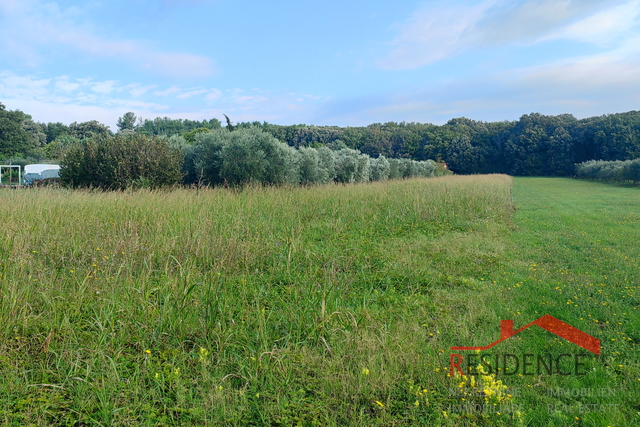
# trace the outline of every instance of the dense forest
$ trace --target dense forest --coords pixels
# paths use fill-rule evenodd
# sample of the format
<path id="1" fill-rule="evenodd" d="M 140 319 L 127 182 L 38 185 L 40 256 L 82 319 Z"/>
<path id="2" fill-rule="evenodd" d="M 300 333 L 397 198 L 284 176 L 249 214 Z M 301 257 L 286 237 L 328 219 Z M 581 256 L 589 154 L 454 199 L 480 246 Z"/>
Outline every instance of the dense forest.
<path id="1" fill-rule="evenodd" d="M 388 159 L 433 160 L 446 163 L 451 171 L 461 174 L 484 173 L 506 173 L 518 176 L 571 176 L 575 174 L 575 164 L 592 160 L 611 161 L 625 161 L 640 158 L 640 112 L 632 111 L 578 120 L 570 114 L 548 116 L 536 113 L 524 115 L 517 121 L 485 122 L 456 117 L 443 125 L 400 122 L 375 123 L 364 127 L 349 127 L 301 125 L 284 126 L 258 122 L 233 124 L 225 115 L 226 124 L 216 119 L 198 121 L 163 118 L 147 120 L 136 117 L 134 113 L 126 113 L 118 120 L 116 134 L 157 136 L 169 140 L 173 146 L 183 147 L 195 144 L 198 135 L 225 129 L 257 128 L 294 148 L 307 147 L 318 149 L 324 147 L 357 150 L 373 159 L 383 156 Z M 0 103 L 0 160 L 21 164 L 48 160 L 59 161 L 70 146 L 96 138 L 112 136 L 113 132 L 106 126 L 96 121 L 69 124 L 36 122 L 28 115 L 19 111 L 9 111 Z"/>

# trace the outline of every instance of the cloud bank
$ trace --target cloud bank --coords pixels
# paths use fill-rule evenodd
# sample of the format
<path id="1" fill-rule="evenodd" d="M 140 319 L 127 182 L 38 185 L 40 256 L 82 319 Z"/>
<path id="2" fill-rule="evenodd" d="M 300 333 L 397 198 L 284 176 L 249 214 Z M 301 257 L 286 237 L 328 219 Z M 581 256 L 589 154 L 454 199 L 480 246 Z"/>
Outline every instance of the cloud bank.
<path id="1" fill-rule="evenodd" d="M 146 71 L 172 78 L 204 78 L 212 76 L 216 71 L 214 61 L 208 57 L 182 52 L 169 52 L 157 49 L 151 43 L 143 41 L 113 38 L 102 35 L 93 25 L 82 23 L 82 12 L 77 6 L 62 10 L 57 3 L 48 3 L 38 0 L 0 0 L 0 44 L 5 54 L 15 57 L 31 67 L 39 67 L 51 50 L 55 56 L 65 51 L 73 51 L 95 59 L 106 58 L 126 63 Z"/>
<path id="2" fill-rule="evenodd" d="M 521 2 L 511 2 L 500 0 L 488 0 L 476 4 L 454 3 L 441 1 L 428 4 L 415 11 L 410 19 L 399 27 L 399 36 L 389 43 L 391 51 L 379 61 L 379 67 L 388 70 L 409 70 L 432 64 L 437 61 L 461 54 L 472 49 L 485 49 L 512 44 L 532 45 L 552 40 L 575 40 L 587 43 L 613 43 L 633 28 L 637 28 L 640 14 L 640 1 L 564 0 L 532 0 Z"/>

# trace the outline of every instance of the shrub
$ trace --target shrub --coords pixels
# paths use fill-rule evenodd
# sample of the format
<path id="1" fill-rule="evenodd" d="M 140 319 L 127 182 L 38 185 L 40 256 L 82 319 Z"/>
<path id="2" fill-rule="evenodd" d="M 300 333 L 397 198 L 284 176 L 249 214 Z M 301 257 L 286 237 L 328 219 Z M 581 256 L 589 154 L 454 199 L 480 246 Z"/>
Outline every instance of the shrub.
<path id="1" fill-rule="evenodd" d="M 185 158 L 184 170 L 186 183 L 192 183 L 217 185 L 222 184 L 243 185 L 251 182 L 276 185 L 286 184 L 299 185 L 325 184 L 333 181 L 341 183 L 363 182 L 393 178 L 407 178 L 416 176 L 433 177 L 436 169 L 435 161 L 420 162 L 408 159 L 387 159 L 383 156 L 373 159 L 357 150 L 342 147 L 336 150 L 325 147 L 317 149 L 309 147 L 293 148 L 281 142 L 270 134 L 255 126 L 244 128 L 222 129 L 196 135 L 194 145 L 181 145 Z M 332 146 L 344 146 L 338 142 Z"/>
<path id="2" fill-rule="evenodd" d="M 400 160 L 401 159 L 395 159 L 391 158 L 393 159 L 389 159 L 389 174 L 388 178 L 391 179 L 399 179 L 403 177 L 401 168 L 402 164 Z"/>
<path id="3" fill-rule="evenodd" d="M 182 154 L 177 150 L 170 148 L 166 140 L 139 134 L 132 135 L 100 136 L 69 147 L 66 152 L 61 163 L 60 180 L 63 185 L 71 187 L 96 187 L 104 189 L 123 189 L 129 187 L 146 187 L 155 188 L 180 183 L 183 175 L 181 170 L 183 161 Z"/>
<path id="4" fill-rule="evenodd" d="M 370 164 L 370 181 L 380 181 L 388 179 L 390 170 L 390 165 L 388 160 L 384 156 L 380 155 L 377 159 L 371 159 Z"/>
<path id="5" fill-rule="evenodd" d="M 281 142 L 269 134 L 256 127 L 236 129 L 232 132 L 227 129 L 222 129 L 196 135 L 196 143 L 194 147 L 185 151 L 187 180 L 191 182 L 197 181 L 207 184 L 214 184 L 227 183 L 233 185 L 242 185 L 250 182 L 270 184 L 297 184 L 299 180 L 298 154 L 296 150 Z"/>
<path id="6" fill-rule="evenodd" d="M 335 157 L 333 151 L 326 147 L 322 147 L 318 149 L 318 154 L 320 162 L 319 164 L 322 171 L 321 173 L 322 179 L 319 183 L 325 184 L 333 181 L 336 177 Z"/>
<path id="7" fill-rule="evenodd" d="M 625 162 L 625 165 L 623 166 L 622 175 L 623 179 L 631 181 L 636 185 L 640 180 L 640 159 L 636 159 L 634 160 Z"/>
<path id="8" fill-rule="evenodd" d="M 579 178 L 586 178 L 610 181 L 631 181 L 636 185 L 640 180 L 640 159 L 634 159 L 636 160 L 618 161 L 591 160 L 575 165 L 575 175 Z"/>

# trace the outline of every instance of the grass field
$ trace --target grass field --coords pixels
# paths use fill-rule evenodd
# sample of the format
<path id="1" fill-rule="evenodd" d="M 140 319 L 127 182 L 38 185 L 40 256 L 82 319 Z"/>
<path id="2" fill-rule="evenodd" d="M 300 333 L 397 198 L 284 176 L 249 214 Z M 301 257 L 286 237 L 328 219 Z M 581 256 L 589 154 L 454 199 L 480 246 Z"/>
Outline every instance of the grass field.
<path id="1" fill-rule="evenodd" d="M 518 178 L 492 175 L 425 179 L 363 185 L 302 188 L 250 188 L 243 190 L 180 190 L 161 192 L 92 193 L 50 189 L 0 192 L 0 422 L 4 425 L 75 425 L 470 426 L 640 426 L 640 368 L 637 344 L 640 340 L 638 281 L 640 277 L 640 190 L 569 179 Z M 500 319 L 513 319 L 517 329 L 545 314 L 550 314 L 602 340 L 602 353 L 584 358 L 586 375 L 486 375 L 471 385 L 471 377 L 449 376 L 450 346 L 487 344 L 498 339 Z M 499 345 L 499 353 L 574 353 L 581 349 L 541 329 L 532 327 Z M 461 410 L 468 402 L 495 406 L 498 410 L 481 412 Z M 549 395 L 556 389 L 587 390 L 590 395 Z"/>

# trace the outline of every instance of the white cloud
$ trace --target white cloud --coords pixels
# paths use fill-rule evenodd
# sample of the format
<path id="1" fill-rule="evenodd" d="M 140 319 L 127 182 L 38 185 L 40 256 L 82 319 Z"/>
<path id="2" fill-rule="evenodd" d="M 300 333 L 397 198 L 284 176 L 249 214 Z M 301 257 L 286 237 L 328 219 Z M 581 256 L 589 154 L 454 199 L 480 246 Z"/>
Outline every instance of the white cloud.
<path id="1" fill-rule="evenodd" d="M 222 96 L 222 92 L 220 90 L 216 89 L 211 89 L 209 93 L 206 95 L 205 99 L 209 101 L 218 99 Z"/>
<path id="2" fill-rule="evenodd" d="M 181 99 L 186 99 L 191 97 L 194 96 L 210 92 L 206 89 L 194 89 L 196 90 L 192 90 L 179 94 L 181 95 L 176 96 L 176 98 Z"/>
<path id="3" fill-rule="evenodd" d="M 112 80 L 108 80 L 110 81 L 105 81 L 93 83 L 92 87 L 91 88 L 92 91 L 101 94 L 109 94 L 114 91 L 114 86 L 119 82 Z"/>
<path id="4" fill-rule="evenodd" d="M 580 118 L 633 110 L 637 110 L 640 100 L 640 59 L 638 55 L 633 57 L 608 54 L 572 58 L 538 66 L 507 70 L 494 74 L 477 75 L 464 82 L 457 81 L 431 89 L 412 93 L 407 92 L 373 98 L 343 102 L 327 106 L 321 120 L 334 119 L 364 124 L 387 120 L 430 122 L 441 124 L 454 117 L 466 116 L 473 119 L 489 121 L 514 120 L 524 113 L 535 112 L 552 115 L 566 113 L 573 114 Z M 640 53 L 640 40 L 636 40 L 636 51 Z"/>
<path id="5" fill-rule="evenodd" d="M 157 85 L 151 85 L 143 86 L 139 83 L 133 83 L 126 86 L 126 89 L 128 89 L 131 96 L 135 97 L 139 97 L 143 95 L 148 92 L 148 91 L 157 87 Z"/>
<path id="6" fill-rule="evenodd" d="M 37 121 L 48 121 L 69 123 L 75 121 L 98 120 L 114 128 L 116 119 L 127 111 L 143 112 L 147 114 L 153 114 L 170 108 L 166 105 L 110 96 L 116 92 L 127 92 L 131 85 L 119 87 L 115 81 L 94 82 L 89 78 L 77 79 L 73 82 L 66 76 L 61 76 L 50 79 L 43 79 L 33 76 L 20 76 L 8 71 L 1 71 L 0 76 L 0 97 L 9 109 L 20 109 L 29 114 Z"/>
<path id="7" fill-rule="evenodd" d="M 41 96 L 49 93 L 48 87 L 51 83 L 51 79 L 43 79 L 26 76 L 19 76 L 9 72 L 5 71 L 0 73 L 0 94 L 4 97 L 22 97 Z"/>
<path id="8" fill-rule="evenodd" d="M 485 48 L 513 43 L 534 44 L 553 39 L 576 39 L 593 43 L 602 41 L 602 36 L 622 32 L 622 28 L 628 29 L 636 26 L 640 7 L 640 1 L 602 0 L 530 0 L 519 2 L 511 2 L 504 0 L 487 0 L 472 5 L 439 1 L 419 8 L 406 23 L 400 27 L 400 35 L 390 43 L 392 50 L 379 62 L 380 68 L 392 70 L 415 69 L 458 54 L 472 48 Z"/>
<path id="9" fill-rule="evenodd" d="M 214 75 L 216 71 L 214 63 L 211 59 L 203 56 L 181 53 L 153 52 L 142 46 L 138 46 L 135 52 L 130 58 L 133 62 L 137 63 L 147 70 L 176 78 L 205 78 Z"/>
<path id="10" fill-rule="evenodd" d="M 638 26 L 640 14 L 640 0 L 635 0 L 601 11 L 569 25 L 542 38 L 541 41 L 560 39 L 570 39 L 600 45 L 610 43 L 625 37 L 633 28 Z"/>
<path id="11" fill-rule="evenodd" d="M 397 39 L 390 43 L 393 47 L 389 55 L 379 63 L 383 69 L 411 69 L 429 64 L 457 53 L 467 45 L 462 36 L 481 18 L 483 13 L 493 5 L 496 0 L 489 0 L 478 5 L 470 7 L 462 6 L 452 6 L 448 3 L 442 2 L 419 9 L 401 29 L 401 34 Z"/>
<path id="12" fill-rule="evenodd" d="M 535 41 L 554 31 L 602 10 L 619 4 L 622 0 L 530 0 L 519 2 L 508 2 L 502 1 L 487 9 L 471 31 L 479 43 L 490 45 L 499 45 L 507 43 L 520 41 L 529 42 Z"/>
<path id="13" fill-rule="evenodd" d="M 83 85 L 79 83 L 74 83 L 70 82 L 68 76 L 63 76 L 56 79 L 55 83 L 55 89 L 62 92 L 69 93 L 73 92 Z"/>
<path id="14" fill-rule="evenodd" d="M 151 119 L 157 116 L 198 120 L 215 118 L 222 119 L 223 112 L 230 116 L 234 122 L 241 121 L 283 120 L 287 123 L 308 122 L 311 114 L 327 98 L 319 98 L 311 95 L 303 96 L 282 92 L 257 89 L 245 91 L 237 88 L 230 90 L 195 88 L 182 89 L 176 86 L 150 93 L 151 98 L 163 95 L 182 94 L 185 101 L 178 106 L 149 102 L 141 92 L 147 93 L 156 86 L 143 86 L 139 83 L 121 84 L 116 81 L 94 81 L 90 78 L 71 78 L 65 75 L 45 79 L 32 75 L 18 75 L 9 71 L 0 71 L 0 98 L 8 109 L 20 109 L 33 116 L 34 120 L 44 122 L 59 122 L 67 123 L 78 121 L 97 120 L 115 129 L 117 119 L 128 111 L 134 112 L 137 116 Z M 215 100 L 215 108 L 206 107 L 210 102 Z M 207 94 L 202 97 L 195 96 L 199 94 Z"/>
<path id="15" fill-rule="evenodd" d="M 134 40 L 110 39 L 97 35 L 94 28 L 79 23 L 81 14 L 79 8 L 72 8 L 62 11 L 56 3 L 45 3 L 40 0 L 22 0 L 18 3 L 10 0 L 1 0 L 0 8 L 4 15 L 0 33 L 0 46 L 4 47 L 4 54 L 19 58 L 29 66 L 34 66 L 41 62 L 43 54 L 53 46 L 75 50 L 96 58 L 109 58 L 124 61 L 151 72 L 171 77 L 190 78 L 199 78 L 208 77 L 214 74 L 215 68 L 213 61 L 209 57 L 180 52 L 166 52 L 156 49 L 147 43 Z"/>
<path id="16" fill-rule="evenodd" d="M 640 61 L 636 59 L 622 58 L 607 54 L 607 55 L 568 59 L 549 64 L 501 73 L 501 78 L 510 86 L 535 88 L 536 92 L 543 96 L 555 97 L 569 95 L 576 99 L 591 98 L 598 98 L 605 94 L 609 98 L 623 98 L 631 94 L 640 94 Z"/>
<path id="17" fill-rule="evenodd" d="M 245 95 L 243 96 L 235 96 L 234 99 L 237 104 L 247 105 L 251 105 L 264 102 L 268 100 L 268 98 L 264 96 L 260 95 L 254 96 L 249 95 Z"/>
<path id="18" fill-rule="evenodd" d="M 156 91 L 155 90 L 154 95 L 161 96 L 167 96 L 171 94 L 180 92 L 182 90 L 179 88 L 174 86 L 162 91 Z"/>

